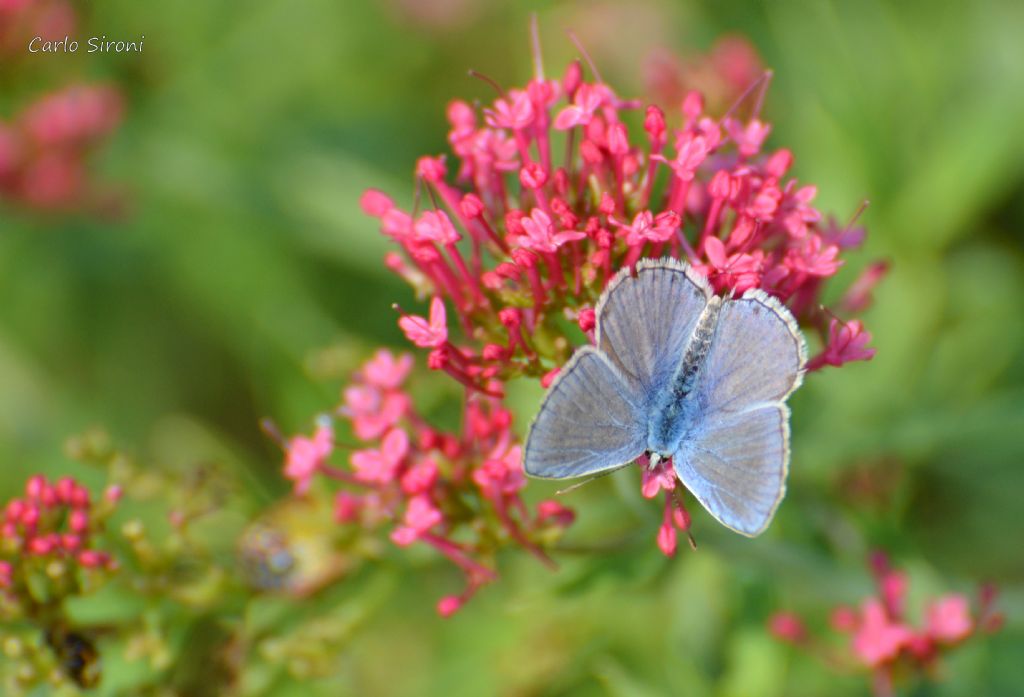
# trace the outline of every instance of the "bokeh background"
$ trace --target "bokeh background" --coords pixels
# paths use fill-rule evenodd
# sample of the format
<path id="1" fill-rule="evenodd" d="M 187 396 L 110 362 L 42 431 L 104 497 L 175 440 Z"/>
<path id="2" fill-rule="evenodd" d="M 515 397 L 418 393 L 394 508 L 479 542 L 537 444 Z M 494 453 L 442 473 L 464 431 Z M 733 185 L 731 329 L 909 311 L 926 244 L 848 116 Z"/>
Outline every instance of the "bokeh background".
<path id="1" fill-rule="evenodd" d="M 873 361 L 815 373 L 792 400 L 794 444 L 789 493 L 767 535 L 748 542 L 695 513 L 700 551 L 665 559 L 652 544 L 660 509 L 639 499 L 634 472 L 624 472 L 569 495 L 578 514 L 557 574 L 514 552 L 501 559 L 502 578 L 449 621 L 435 616 L 434 600 L 459 584 L 457 573 L 424 554 L 399 554 L 289 608 L 267 609 L 269 630 L 330 648 L 324 669 L 309 679 L 270 670 L 254 695 L 864 695 L 869 689 L 862 675 L 838 675 L 769 637 L 764 620 L 781 607 L 826 621 L 828 607 L 855 602 L 872 589 L 864 558 L 870 548 L 885 547 L 912 575 L 913 601 L 946 590 L 969 592 L 983 579 L 997 582 L 1008 623 L 998 636 L 970 643 L 943 665 L 940 682 L 911 687 L 913 695 L 1023 695 L 1024 615 L 1024 308 L 1024 5 L 1009 0 L 946 4 L 927 2 L 560 2 L 253 0 L 243 3 L 141 3 L 123 0 L 76 3 L 84 35 L 147 36 L 143 54 L 37 56 L 0 63 L 0 117 L 9 117 L 28 94 L 83 80 L 108 80 L 125 91 L 124 123 L 93 158 L 96 176 L 114 188 L 119 205 L 71 215 L 0 203 L 0 492 L 7 499 L 33 471 L 84 473 L 63 454 L 66 437 L 98 424 L 146 462 L 207 459 L 239 481 L 240 509 L 254 511 L 287 494 L 278 447 L 258 430 L 259 417 L 271 416 L 288 432 L 308 429 L 312 415 L 335 404 L 341 376 L 376 345 L 403 345 L 390 303 L 417 303 L 379 261 L 387 245 L 357 207 L 360 191 L 373 185 L 409 202 L 415 158 L 446 151 L 445 104 L 454 97 L 490 99 L 490 87 L 465 75 L 471 67 L 508 86 L 530 78 L 529 12 L 538 12 L 548 70 L 557 73 L 577 54 L 564 30 L 576 31 L 609 83 L 622 95 L 641 95 L 652 50 L 694 56 L 726 33 L 746 36 L 775 74 L 765 105 L 770 147 L 791 147 L 798 179 L 819 185 L 818 207 L 846 220 L 866 197 L 868 242 L 840 274 L 845 281 L 879 257 L 893 265 L 865 319 L 879 353 Z M 130 694 L 144 672 L 108 650 L 102 694 Z M 527 423 L 540 388 L 522 388 L 519 421 Z M 528 489 L 539 498 L 553 489 L 542 482 Z"/>

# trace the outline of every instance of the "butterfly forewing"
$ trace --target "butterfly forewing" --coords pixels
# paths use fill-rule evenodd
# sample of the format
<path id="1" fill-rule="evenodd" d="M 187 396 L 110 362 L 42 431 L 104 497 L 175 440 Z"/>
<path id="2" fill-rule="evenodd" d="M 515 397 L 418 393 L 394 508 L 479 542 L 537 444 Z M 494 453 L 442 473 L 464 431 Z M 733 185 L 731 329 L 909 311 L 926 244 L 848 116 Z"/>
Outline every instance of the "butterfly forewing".
<path id="1" fill-rule="evenodd" d="M 776 300 L 760 291 L 749 291 L 741 299 L 724 301 L 711 347 L 697 381 L 692 429 L 673 461 L 681 480 L 721 523 L 745 535 L 756 535 L 766 527 L 784 493 L 789 454 L 788 410 L 783 401 L 800 383 L 806 359 L 804 341 L 790 312 Z"/>
<path id="2" fill-rule="evenodd" d="M 698 390 L 708 414 L 744 410 L 755 404 L 781 402 L 800 384 L 806 359 L 804 340 L 791 313 L 779 302 L 761 291 L 749 291 L 741 299 L 724 301 L 720 314 L 714 340 L 701 373 Z"/>
<path id="3" fill-rule="evenodd" d="M 670 259 L 638 263 L 636 278 L 630 277 L 628 270 L 623 270 L 610 283 L 597 307 L 597 345 L 646 396 L 650 396 L 668 384 L 679 363 L 695 325 L 711 294 L 706 281 L 683 263 Z"/>
<path id="4" fill-rule="evenodd" d="M 646 416 L 640 409 L 641 399 L 608 358 L 592 347 L 585 347 L 577 351 L 550 388 L 530 429 L 524 452 L 524 470 L 531 475 L 544 478 L 563 478 L 584 476 L 628 464 L 644 452 L 646 433 Z"/>
<path id="5" fill-rule="evenodd" d="M 749 536 L 757 535 L 767 526 L 783 494 L 788 456 L 788 408 L 780 404 L 760 407 L 750 412 L 731 413 L 710 421 L 697 428 L 693 438 L 686 441 L 674 459 L 677 474 L 703 506 L 721 523 L 736 531 Z"/>

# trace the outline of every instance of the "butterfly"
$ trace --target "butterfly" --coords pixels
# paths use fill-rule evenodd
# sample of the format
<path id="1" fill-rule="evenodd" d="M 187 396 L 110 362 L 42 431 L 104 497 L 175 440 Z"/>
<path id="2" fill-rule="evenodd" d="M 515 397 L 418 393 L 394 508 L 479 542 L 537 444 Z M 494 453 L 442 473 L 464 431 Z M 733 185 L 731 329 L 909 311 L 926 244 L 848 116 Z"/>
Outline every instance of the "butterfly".
<path id="1" fill-rule="evenodd" d="M 759 535 L 768 525 L 784 493 L 790 450 L 788 397 L 801 383 L 806 363 L 806 344 L 790 311 L 773 297 L 755 288 L 738 297 L 717 297 L 704 277 L 687 264 L 670 258 L 639 262 L 635 277 L 625 268 L 609 282 L 596 307 L 595 345 L 579 347 L 551 385 L 530 428 L 523 453 L 525 473 L 540 478 L 563 479 L 604 473 L 625 466 L 647 453 L 652 468 L 670 457 L 677 477 L 713 517 L 728 528 L 747 536 Z"/>

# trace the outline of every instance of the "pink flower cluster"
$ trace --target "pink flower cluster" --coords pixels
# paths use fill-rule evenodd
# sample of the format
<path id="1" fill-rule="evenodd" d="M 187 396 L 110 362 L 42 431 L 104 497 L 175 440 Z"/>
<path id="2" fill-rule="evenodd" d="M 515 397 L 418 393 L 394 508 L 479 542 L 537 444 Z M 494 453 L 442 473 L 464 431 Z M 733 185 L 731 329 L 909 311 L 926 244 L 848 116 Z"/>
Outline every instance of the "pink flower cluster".
<path id="1" fill-rule="evenodd" d="M 122 101 L 119 91 L 108 85 L 74 85 L 40 97 L 23 109 L 8 122 L 0 121 L 0 195 L 29 207 L 40 209 L 65 209 L 83 206 L 94 197 L 88 173 L 87 156 L 103 138 L 116 128 L 121 119 Z"/>
<path id="2" fill-rule="evenodd" d="M 740 119 L 741 102 L 719 118 L 708 115 L 700 93 L 688 92 L 674 116 L 653 105 L 645 107 L 642 132 L 630 132 L 623 112 L 640 109 L 640 102 L 621 99 L 601 81 L 585 82 L 580 64 L 573 63 L 561 80 L 533 79 L 525 88 L 504 90 L 492 105 L 479 111 L 465 101 L 453 101 L 448 108 L 455 167 L 443 156 L 421 158 L 417 165 L 417 205 L 408 213 L 380 191 L 367 190 L 361 200 L 364 211 L 380 220 L 382 232 L 402 251 L 387 254 L 386 264 L 423 294 L 433 296 L 429 317 L 403 315 L 400 324 L 412 343 L 431 350 L 430 365 L 477 391 L 500 395 L 500 386 L 489 383 L 525 374 L 541 378 L 562 364 L 573 351 L 561 323 L 566 316 L 586 327 L 596 298 L 616 271 L 643 258 L 669 255 L 688 260 L 721 292 L 761 288 L 786 303 L 803 323 L 819 331 L 824 348 L 811 369 L 871 358 L 870 336 L 859 322 L 845 323 L 821 309 L 821 287 L 842 266 L 842 252 L 861 243 L 862 231 L 825 222 L 813 203 L 817 189 L 787 176 L 794 159 L 789 149 L 764 150 L 771 128 L 756 112 Z M 860 310 L 880 274 L 875 267 L 855 286 Z M 451 339 L 445 301 L 463 339 Z M 764 76 L 748 92 L 767 82 Z"/>
<path id="3" fill-rule="evenodd" d="M 959 594 L 947 594 L 929 602 L 925 609 L 923 625 L 916 628 L 909 623 L 905 606 L 909 582 L 906 574 L 891 567 L 885 553 L 877 552 L 872 555 L 870 563 L 877 587 L 877 594 L 863 600 L 859 608 L 841 606 L 832 611 L 830 623 L 834 630 L 849 636 L 849 655 L 857 665 L 872 670 L 874 687 L 877 695 L 892 695 L 893 678 L 909 670 L 916 674 L 928 675 L 942 654 L 981 632 L 991 633 L 1001 628 L 1003 616 L 994 609 L 996 592 L 989 584 L 981 588 L 977 610 L 972 612 L 970 600 Z M 774 636 L 790 643 L 807 646 L 812 639 L 800 618 L 790 612 L 780 612 L 769 618 L 769 629 Z M 846 664 L 850 659 L 844 656 L 837 662 Z"/>
<path id="4" fill-rule="evenodd" d="M 505 380 L 526 375 L 549 385 L 579 342 L 565 320 L 573 321 L 592 342 L 596 301 L 614 273 L 647 257 L 670 256 L 686 260 L 707 277 L 719 294 L 760 288 L 786 303 L 801 323 L 820 334 L 822 351 L 810 361 L 809 370 L 872 358 L 870 335 L 859 321 L 843 321 L 821 306 L 823 284 L 841 267 L 843 252 L 862 243 L 863 230 L 826 221 L 813 204 L 817 189 L 788 176 L 794 157 L 787 148 L 765 149 L 771 126 L 759 117 L 760 104 L 769 75 L 762 72 L 723 115 L 708 114 L 702 94 L 690 90 L 673 111 L 620 97 L 596 76 L 588 81 L 579 62 L 572 63 L 560 80 L 545 79 L 538 51 L 536 77 L 523 88 L 500 89 L 496 100 L 481 109 L 459 99 L 448 105 L 449 141 L 454 156 L 423 156 L 416 165 L 416 196 L 412 212 L 403 209 L 383 192 L 368 189 L 360 200 L 365 213 L 379 220 L 383 234 L 397 245 L 384 262 L 431 302 L 426 316 L 401 313 L 399 324 L 411 343 L 429 350 L 428 367 L 445 372 L 477 396 L 501 398 Z M 674 553 L 677 529 L 688 533 L 689 519 L 670 471 L 665 476 L 665 517 L 657 538 L 663 553 Z M 863 311 L 886 266 L 874 265 L 863 274 L 837 308 L 843 312 Z M 642 128 L 631 128 L 625 114 L 642 109 Z"/>
<path id="5" fill-rule="evenodd" d="M 322 420 L 312 438 L 294 437 L 287 443 L 285 475 L 294 481 L 296 494 L 308 492 L 312 478 L 318 474 L 345 484 L 334 499 L 337 522 L 370 530 L 388 525 L 392 542 L 401 548 L 418 542 L 429 545 L 458 566 L 467 578 L 463 593 L 442 598 L 437 611 L 446 617 L 456 611 L 484 584 L 498 578 L 489 562 L 499 545 L 518 545 L 550 564 L 543 548 L 573 521 L 573 512 L 554 501 L 543 501 L 532 512 L 519 495 L 526 482 L 521 467 L 520 449 L 511 433 L 512 415 L 485 389 L 465 400 L 462 430 L 449 433 L 430 426 L 416 410 L 404 385 L 413 364 L 411 355 L 396 356 L 382 348 L 364 365 L 344 392 L 339 412 L 362 445 L 349 455 L 349 468 L 335 467 L 327 461 L 333 450 L 333 428 Z M 430 335 L 429 323 L 415 330 Z"/>
<path id="6" fill-rule="evenodd" d="M 75 34 L 77 22 L 73 7 L 68 0 L 0 0 L 0 70 L 6 64 L 15 63 L 20 59 L 28 57 L 27 46 L 32 37 L 38 36 L 43 40 L 60 40 L 66 36 Z"/>
<path id="7" fill-rule="evenodd" d="M 9 588 L 13 585 L 17 568 L 26 558 L 69 559 L 86 568 L 111 568 L 114 562 L 109 554 L 93 547 L 93 536 L 99 526 L 92 514 L 93 508 L 89 491 L 70 477 L 63 477 L 52 483 L 43 475 L 36 475 L 27 480 L 24 498 L 14 498 L 6 504 L 0 529 L 0 569 L 0 588 Z M 104 496 L 111 505 L 120 497 L 120 490 L 112 486 Z"/>

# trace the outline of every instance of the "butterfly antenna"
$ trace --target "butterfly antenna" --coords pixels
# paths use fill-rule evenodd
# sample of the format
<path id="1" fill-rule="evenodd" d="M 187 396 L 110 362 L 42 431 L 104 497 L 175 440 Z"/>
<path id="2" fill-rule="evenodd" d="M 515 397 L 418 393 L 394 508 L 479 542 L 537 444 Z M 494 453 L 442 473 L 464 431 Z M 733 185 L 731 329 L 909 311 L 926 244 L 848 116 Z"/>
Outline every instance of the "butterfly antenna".
<path id="1" fill-rule="evenodd" d="M 556 491 L 556 495 L 562 495 L 568 493 L 594 481 L 614 473 L 627 466 L 632 463 L 625 464 L 593 475 L 583 480 L 563 489 Z"/>

